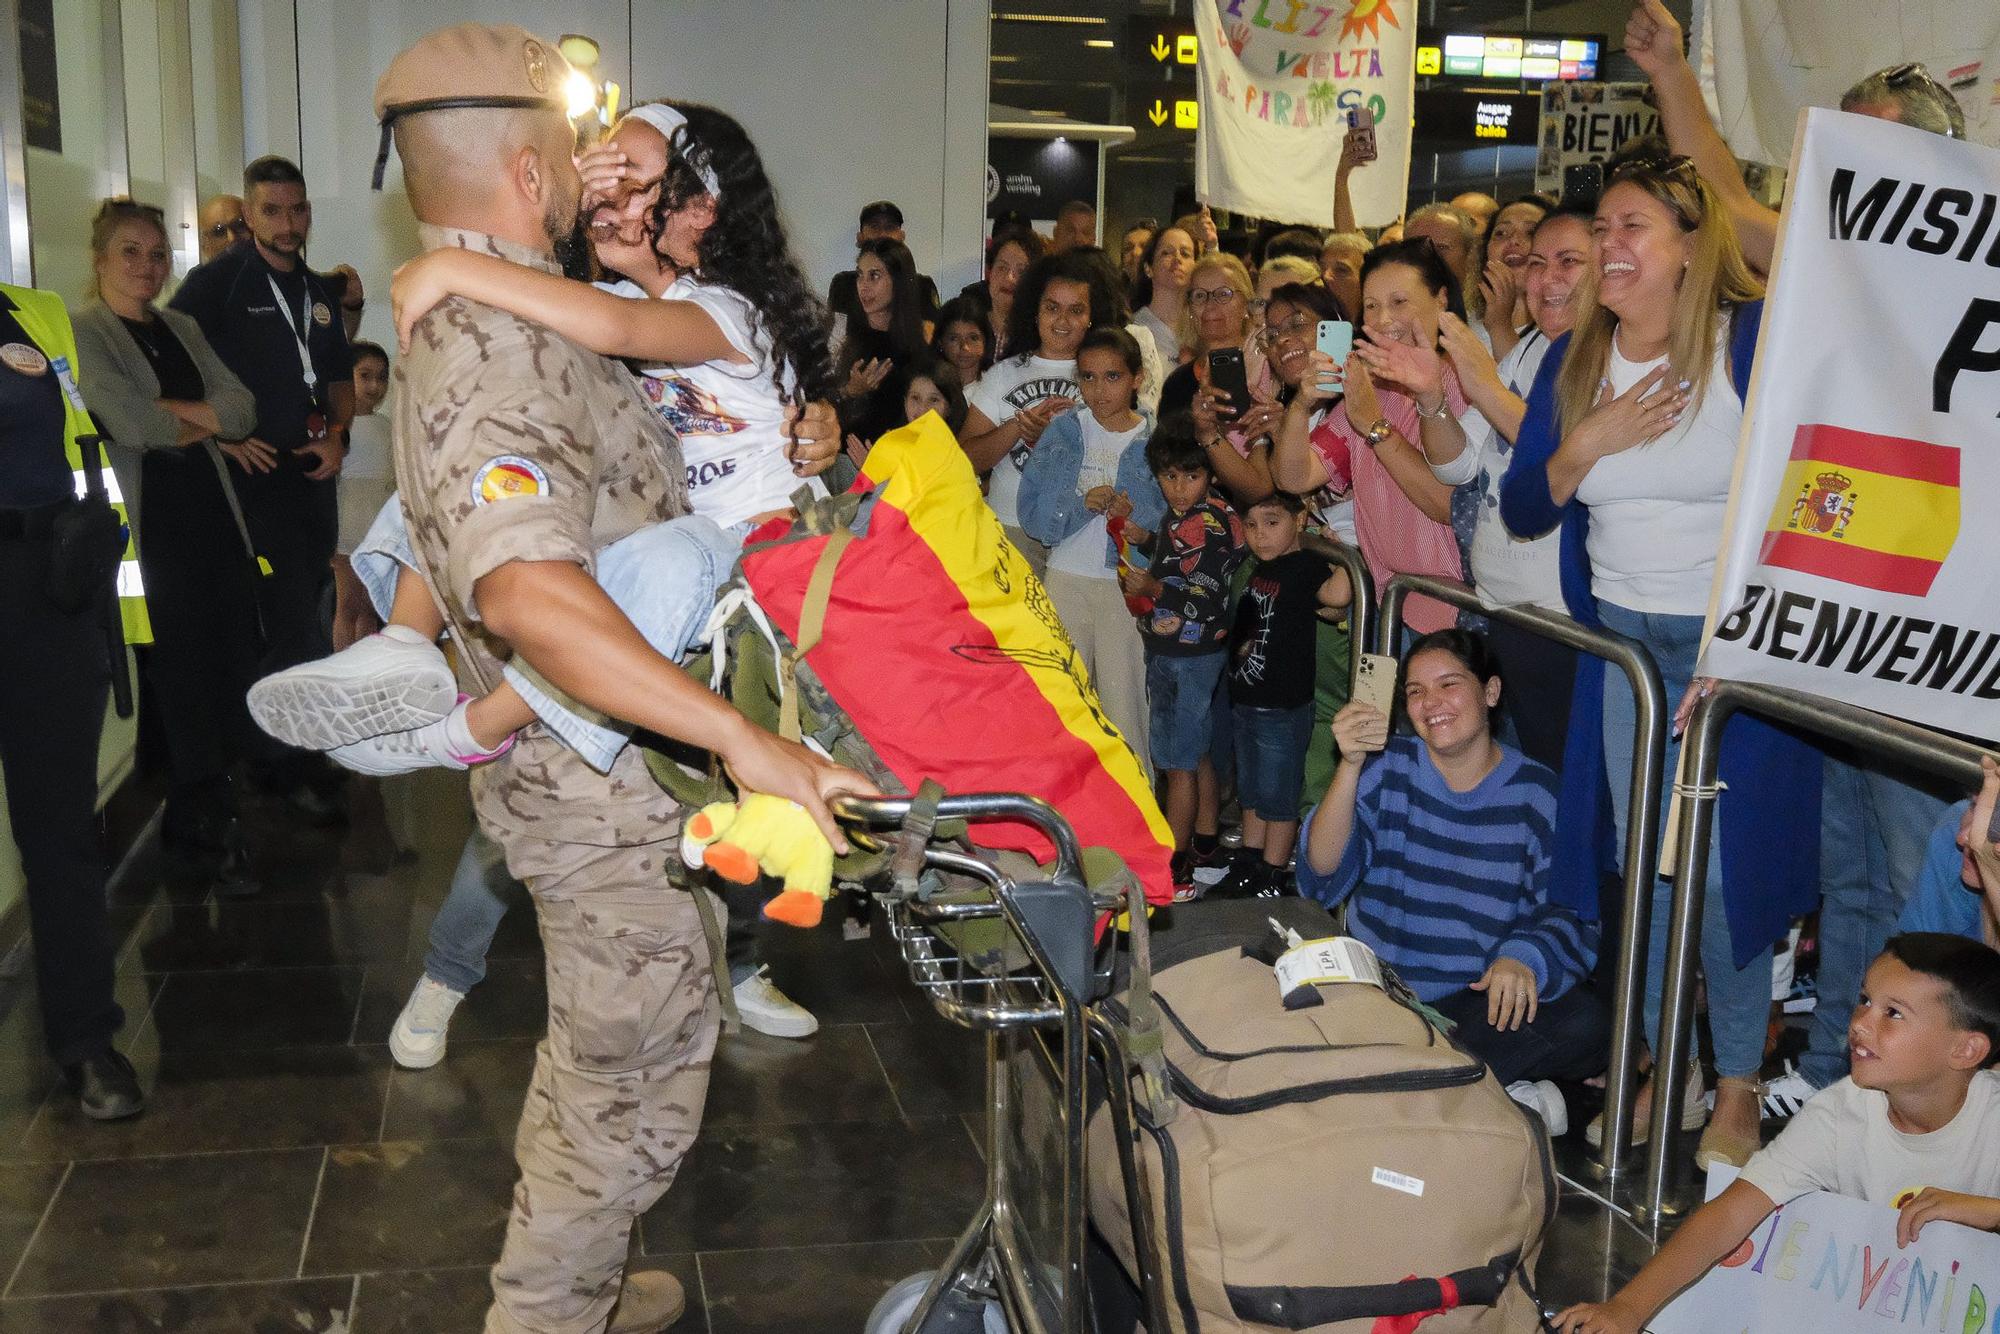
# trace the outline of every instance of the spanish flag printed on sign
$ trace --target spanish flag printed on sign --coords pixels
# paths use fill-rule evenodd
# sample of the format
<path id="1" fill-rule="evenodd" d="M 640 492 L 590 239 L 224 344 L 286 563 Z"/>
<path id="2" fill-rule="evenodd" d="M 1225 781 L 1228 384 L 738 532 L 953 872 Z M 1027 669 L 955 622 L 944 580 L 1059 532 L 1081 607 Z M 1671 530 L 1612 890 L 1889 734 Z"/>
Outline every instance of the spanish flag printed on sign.
<path id="1" fill-rule="evenodd" d="M 1957 448 L 1822 424 L 1805 424 L 1798 427 L 1784 483 L 1763 544 L 1762 562 L 1878 591 L 1925 597 L 1958 537 L 1960 502 L 1960 457 Z"/>

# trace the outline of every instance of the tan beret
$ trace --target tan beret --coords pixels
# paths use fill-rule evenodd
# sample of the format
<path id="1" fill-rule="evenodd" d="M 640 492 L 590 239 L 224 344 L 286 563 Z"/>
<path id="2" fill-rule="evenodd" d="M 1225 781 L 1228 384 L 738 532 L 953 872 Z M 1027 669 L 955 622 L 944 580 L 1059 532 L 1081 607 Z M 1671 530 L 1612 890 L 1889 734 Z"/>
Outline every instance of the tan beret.
<path id="1" fill-rule="evenodd" d="M 434 31 L 397 55 L 376 85 L 373 108 L 382 126 L 382 143 L 375 171 L 375 187 L 379 189 L 388 151 L 390 128 L 399 116 L 429 111 L 475 107 L 528 107 L 545 105 L 566 111 L 567 83 L 572 68 L 556 46 L 514 25 L 489 25 L 469 22 Z"/>

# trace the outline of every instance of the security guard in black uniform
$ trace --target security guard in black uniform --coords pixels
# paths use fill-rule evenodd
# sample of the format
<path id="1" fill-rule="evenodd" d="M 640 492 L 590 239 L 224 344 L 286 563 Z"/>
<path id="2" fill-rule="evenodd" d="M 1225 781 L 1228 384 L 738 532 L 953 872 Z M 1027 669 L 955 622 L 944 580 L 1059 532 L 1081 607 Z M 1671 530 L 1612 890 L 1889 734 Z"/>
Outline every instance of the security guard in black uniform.
<path id="1" fill-rule="evenodd" d="M 337 536 L 336 475 L 346 452 L 345 433 L 353 412 L 351 351 L 340 318 L 342 290 L 303 261 L 312 218 L 305 184 L 295 164 L 270 156 L 251 163 L 245 170 L 245 213 L 252 235 L 190 272 L 168 305 L 196 320 L 214 352 L 256 397 L 257 421 L 251 438 L 267 446 L 268 465 L 232 476 L 257 551 L 272 567 L 258 588 L 267 647 L 259 676 L 332 652 L 323 609 L 331 605 L 332 562 Z M 318 754 L 288 749 L 260 765 L 266 786 L 281 792 L 308 818 L 327 821 L 339 817 L 338 776 Z"/>
<path id="2" fill-rule="evenodd" d="M 76 383 L 75 341 L 64 305 L 56 295 L 0 284 L 0 768 L 12 832 L 25 872 L 41 1010 L 48 1049 L 90 1117 L 108 1120 L 136 1115 L 145 1102 L 132 1066 L 111 1044 L 124 1019 L 114 996 L 114 958 L 106 905 L 106 870 L 95 821 L 98 748 L 112 665 L 107 632 L 108 594 L 76 610 L 63 610 L 57 595 L 67 569 L 56 553 L 75 528 L 65 518 L 81 512 L 75 489 L 83 458 L 76 441 L 93 430 Z M 137 563 L 129 560 L 120 577 L 126 638 L 145 636 L 144 609 L 133 584 Z"/>

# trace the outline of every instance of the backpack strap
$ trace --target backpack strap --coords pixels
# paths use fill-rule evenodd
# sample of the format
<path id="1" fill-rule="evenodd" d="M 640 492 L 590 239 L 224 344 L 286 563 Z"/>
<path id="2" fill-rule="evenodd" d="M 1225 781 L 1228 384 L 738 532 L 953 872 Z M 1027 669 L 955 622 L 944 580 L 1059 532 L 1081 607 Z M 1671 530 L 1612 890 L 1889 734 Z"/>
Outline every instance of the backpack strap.
<path id="1" fill-rule="evenodd" d="M 783 655 L 782 667 L 783 693 L 780 705 L 780 736 L 787 740 L 800 741 L 802 736 L 796 674 L 798 662 L 819 642 L 822 634 L 833 580 L 841 554 L 855 536 L 849 528 L 841 527 L 831 531 L 811 573 L 801 607 L 797 640 Z"/>
<path id="2" fill-rule="evenodd" d="M 1134 875 L 1127 888 L 1127 913 L 1131 959 L 1126 1005 L 1128 1018 L 1124 1044 L 1140 1075 L 1136 1097 L 1146 1124 L 1158 1128 L 1175 1120 L 1181 1107 L 1170 1088 L 1160 1013 L 1153 992 L 1147 903 L 1142 885 Z"/>

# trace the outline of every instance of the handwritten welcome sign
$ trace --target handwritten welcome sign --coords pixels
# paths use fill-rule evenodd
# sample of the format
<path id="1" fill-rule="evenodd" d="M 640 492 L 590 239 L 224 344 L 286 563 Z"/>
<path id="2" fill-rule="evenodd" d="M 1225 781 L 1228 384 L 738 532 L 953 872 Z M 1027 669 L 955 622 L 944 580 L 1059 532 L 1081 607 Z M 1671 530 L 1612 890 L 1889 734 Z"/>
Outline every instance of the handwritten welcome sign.
<path id="1" fill-rule="evenodd" d="M 1681 1295 L 1647 1326 L 1652 1334 L 1784 1334 L 1810 1330 L 1818 1334 L 1885 1334 L 1893 1329 L 1932 1334 L 1996 1334 L 1992 1316 L 2000 1309 L 2000 1236 L 1948 1223 L 1931 1223 L 1907 1249 L 1896 1246 L 1896 1211 L 1842 1196 L 1814 1192 L 1780 1208 L 1705 1278 Z M 1709 1191 L 1716 1194 L 1734 1173 L 1711 1172 Z"/>
<path id="2" fill-rule="evenodd" d="M 1196 191 L 1199 198 L 1217 207 L 1275 221 L 1326 227 L 1331 221 L 1336 171 L 1350 111 L 1365 109 L 1375 118 L 1378 159 L 1351 177 L 1356 212 L 1362 224 L 1386 224 L 1404 211 L 1411 135 L 1417 0 L 1342 0 L 1315 4 L 1302 0 L 1196 0 L 1194 10 L 1199 42 Z"/>

